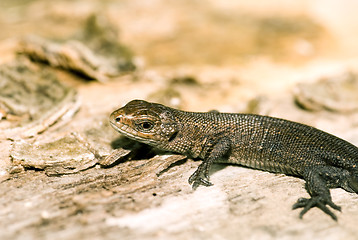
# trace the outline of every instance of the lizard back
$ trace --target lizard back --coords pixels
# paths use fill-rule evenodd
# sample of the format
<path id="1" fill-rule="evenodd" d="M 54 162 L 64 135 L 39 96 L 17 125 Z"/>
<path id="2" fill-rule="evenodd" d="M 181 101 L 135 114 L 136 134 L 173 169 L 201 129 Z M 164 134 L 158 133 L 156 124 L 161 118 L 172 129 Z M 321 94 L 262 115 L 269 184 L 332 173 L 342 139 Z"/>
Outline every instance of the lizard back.
<path id="1" fill-rule="evenodd" d="M 317 207 L 337 221 L 336 215 L 327 206 L 337 210 L 342 209 L 332 201 L 329 188 L 341 187 L 347 191 L 358 193 L 358 148 L 346 141 L 318 129 L 299 123 L 272 117 L 258 115 L 210 112 L 206 113 L 181 111 L 160 104 L 137 100 L 133 100 L 123 107 L 113 112 L 110 117 L 110 123 L 118 131 L 128 137 L 164 150 L 181 153 L 196 158 L 203 158 L 202 162 L 194 173 L 189 177 L 189 182 L 195 190 L 199 185 L 209 186 L 213 185 L 209 180 L 209 171 L 213 162 L 220 162 L 237 164 L 268 171 L 296 175 L 302 177 L 306 182 L 305 187 L 312 198 L 301 198 L 293 205 L 293 209 L 303 208 L 299 216 L 301 217 L 313 207 Z"/>
<path id="2" fill-rule="evenodd" d="M 343 180 L 327 180 L 327 184 L 333 187 L 340 186 L 350 192 L 358 192 L 358 148 L 352 144 L 342 139 L 318 129 L 307 125 L 283 119 L 266 116 L 250 114 L 216 113 L 218 112 L 197 113 L 174 110 L 173 115 L 176 119 L 178 131 L 176 138 L 164 145 L 163 149 L 179 152 L 191 156 L 206 159 L 215 145 L 223 139 L 230 142 L 230 147 L 224 156 L 215 160 L 215 162 L 237 164 L 271 172 L 281 173 L 303 177 L 310 169 L 320 167 L 329 167 L 333 169 L 341 169 L 339 174 L 344 174 Z M 328 174 L 335 174 L 332 169 Z"/>

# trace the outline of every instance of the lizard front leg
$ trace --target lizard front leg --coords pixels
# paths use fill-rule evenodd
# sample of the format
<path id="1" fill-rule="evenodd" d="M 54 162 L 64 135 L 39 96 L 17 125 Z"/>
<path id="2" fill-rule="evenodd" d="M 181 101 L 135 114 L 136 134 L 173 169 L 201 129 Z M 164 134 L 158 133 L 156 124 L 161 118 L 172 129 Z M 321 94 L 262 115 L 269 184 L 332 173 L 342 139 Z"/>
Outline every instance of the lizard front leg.
<path id="1" fill-rule="evenodd" d="M 331 183 L 336 182 L 337 186 L 341 180 L 340 174 L 333 174 L 336 168 L 328 166 L 313 166 L 315 167 L 305 169 L 303 176 L 306 181 L 306 188 L 311 197 L 310 199 L 305 198 L 301 198 L 293 205 L 293 209 L 302 208 L 304 209 L 300 213 L 300 218 L 313 207 L 317 207 L 330 216 L 333 220 L 337 220 L 336 215 L 325 205 L 327 205 L 336 210 L 341 211 L 341 207 L 332 202 L 332 201 L 329 189 L 327 186 Z"/>
<path id="2" fill-rule="evenodd" d="M 231 142 L 230 139 L 225 137 L 226 138 L 222 138 L 215 144 L 210 152 L 208 157 L 204 159 L 197 169 L 190 177 L 188 180 L 189 184 L 191 184 L 194 190 L 200 185 L 208 186 L 212 186 L 213 185 L 209 180 L 209 171 L 211 167 L 212 163 L 225 156 L 228 151 L 229 151 L 231 146 Z"/>

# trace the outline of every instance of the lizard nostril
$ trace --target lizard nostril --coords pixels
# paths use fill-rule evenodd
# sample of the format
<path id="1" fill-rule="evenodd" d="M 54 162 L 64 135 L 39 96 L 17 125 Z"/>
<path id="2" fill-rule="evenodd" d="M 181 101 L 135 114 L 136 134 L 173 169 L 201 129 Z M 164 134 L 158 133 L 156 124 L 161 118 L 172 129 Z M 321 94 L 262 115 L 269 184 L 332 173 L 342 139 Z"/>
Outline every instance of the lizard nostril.
<path id="1" fill-rule="evenodd" d="M 121 118 L 122 117 L 116 117 L 115 120 L 116 122 L 120 122 Z"/>

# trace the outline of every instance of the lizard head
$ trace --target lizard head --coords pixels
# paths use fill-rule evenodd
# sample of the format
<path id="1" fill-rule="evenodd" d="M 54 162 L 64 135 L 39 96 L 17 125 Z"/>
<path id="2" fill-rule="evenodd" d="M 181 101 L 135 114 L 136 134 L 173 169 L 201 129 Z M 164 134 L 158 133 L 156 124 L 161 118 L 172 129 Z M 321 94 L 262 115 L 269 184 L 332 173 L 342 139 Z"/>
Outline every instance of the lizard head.
<path id="1" fill-rule="evenodd" d="M 172 113 L 173 109 L 166 107 L 160 104 L 151 103 L 141 100 L 132 100 L 124 106 L 113 112 L 110 116 L 111 126 L 124 135 L 132 139 L 148 144 L 156 146 L 160 144 L 166 143 L 173 139 L 178 131 L 176 122 L 174 120 Z"/>

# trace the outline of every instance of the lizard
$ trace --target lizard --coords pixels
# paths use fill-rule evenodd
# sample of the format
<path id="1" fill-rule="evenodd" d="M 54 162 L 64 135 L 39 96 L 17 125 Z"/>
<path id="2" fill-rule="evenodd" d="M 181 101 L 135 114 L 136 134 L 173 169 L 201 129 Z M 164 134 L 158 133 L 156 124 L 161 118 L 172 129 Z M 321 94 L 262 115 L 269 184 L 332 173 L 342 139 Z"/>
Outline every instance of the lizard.
<path id="1" fill-rule="evenodd" d="M 111 114 L 109 122 L 114 129 L 129 138 L 152 146 L 161 150 L 179 153 L 194 158 L 202 159 L 201 163 L 188 180 L 194 190 L 200 185 L 209 186 L 213 185 L 209 179 L 209 171 L 213 163 L 223 163 L 236 164 L 247 167 L 275 173 L 281 173 L 305 179 L 305 187 L 311 198 L 299 198 L 292 208 L 294 209 L 303 208 L 299 214 L 300 218 L 313 207 L 317 207 L 337 222 L 337 217 L 330 208 L 341 211 L 341 207 L 335 204 L 332 200 L 329 188 L 340 187 L 349 192 L 358 193 L 358 148 L 349 142 L 316 128 L 301 123 L 263 115 L 236 113 L 221 113 L 216 111 L 206 112 L 189 112 L 168 107 L 161 104 L 148 102 L 143 100 L 132 100 Z"/>

